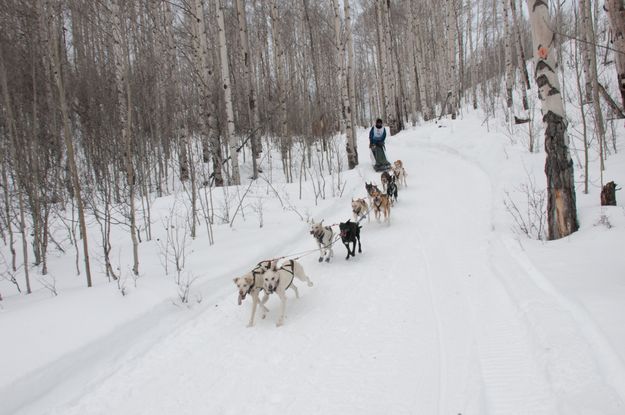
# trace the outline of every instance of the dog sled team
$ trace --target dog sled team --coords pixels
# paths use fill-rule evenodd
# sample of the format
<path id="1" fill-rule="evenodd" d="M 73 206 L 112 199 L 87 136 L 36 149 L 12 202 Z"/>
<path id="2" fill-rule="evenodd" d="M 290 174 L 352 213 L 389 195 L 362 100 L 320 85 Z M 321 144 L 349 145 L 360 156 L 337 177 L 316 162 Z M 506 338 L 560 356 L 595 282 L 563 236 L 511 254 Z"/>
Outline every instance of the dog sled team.
<path id="1" fill-rule="evenodd" d="M 364 183 L 368 201 L 364 198 L 352 199 L 351 203 L 353 218 L 338 224 L 338 234 L 336 238 L 332 225 L 328 226 L 314 220 L 310 221 L 310 233 L 316 241 L 319 252 L 318 262 L 330 262 L 334 255 L 332 247 L 340 238 L 347 250 L 346 261 L 351 256 L 355 257 L 356 246 L 358 246 L 358 253 L 362 252 L 360 237 L 360 223 L 366 216 L 369 223 L 371 211 L 379 223 L 383 215 L 385 223 L 390 224 L 391 207 L 398 201 L 398 186 L 407 186 L 405 169 L 401 160 L 397 160 L 390 166 L 384 153 L 384 141 L 386 133 L 379 118 L 370 132 L 370 147 L 375 156 L 375 171 L 382 171 L 380 179 L 382 190 L 374 183 Z M 261 261 L 254 269 L 240 277 L 233 278 L 238 290 L 238 302 L 240 306 L 247 296 L 252 297 L 252 307 L 248 327 L 252 327 L 255 321 L 256 311 L 260 306 L 261 318 L 265 318 L 269 310 L 265 305 L 271 294 L 276 293 L 281 303 L 280 314 L 276 323 L 278 327 L 283 325 L 286 315 L 287 290 L 293 290 L 297 299 L 300 293 L 294 283 L 295 278 L 306 283 L 310 288 L 314 285 L 305 272 L 301 264 L 295 259 L 286 260 L 280 264 L 278 263 L 278 259 Z M 380 153 L 375 154 L 374 149 Z"/>

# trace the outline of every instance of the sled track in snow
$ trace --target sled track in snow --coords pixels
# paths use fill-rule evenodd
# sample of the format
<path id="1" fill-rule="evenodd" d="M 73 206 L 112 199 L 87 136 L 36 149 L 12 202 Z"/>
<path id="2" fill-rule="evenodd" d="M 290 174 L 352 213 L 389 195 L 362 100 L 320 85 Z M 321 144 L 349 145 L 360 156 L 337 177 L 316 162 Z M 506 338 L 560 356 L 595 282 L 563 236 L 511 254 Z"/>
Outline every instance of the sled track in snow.
<path id="1" fill-rule="evenodd" d="M 425 273 L 425 277 L 427 281 L 428 291 L 428 296 L 430 300 L 430 305 L 435 318 L 436 335 L 438 342 L 437 365 L 438 369 L 438 389 L 436 405 L 436 413 L 439 414 L 441 410 L 441 404 L 444 398 L 444 387 L 445 381 L 443 373 L 446 373 L 446 368 L 445 349 L 442 338 L 442 332 L 441 328 L 442 324 L 440 314 L 435 300 L 433 284 L 429 261 L 424 248 L 424 240 L 417 226 L 415 228 L 415 234 L 418 240 L 419 254 L 423 261 Z"/>

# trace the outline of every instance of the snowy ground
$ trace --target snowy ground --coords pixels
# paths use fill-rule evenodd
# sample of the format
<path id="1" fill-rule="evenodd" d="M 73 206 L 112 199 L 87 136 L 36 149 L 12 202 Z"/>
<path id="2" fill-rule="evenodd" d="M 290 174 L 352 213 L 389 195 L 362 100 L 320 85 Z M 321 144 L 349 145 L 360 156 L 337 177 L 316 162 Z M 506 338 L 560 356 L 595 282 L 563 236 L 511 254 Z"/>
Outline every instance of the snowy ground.
<path id="1" fill-rule="evenodd" d="M 391 224 L 364 221 L 362 233 L 363 253 L 345 262 L 345 249 L 337 243 L 333 262 L 319 264 L 315 254 L 300 259 L 315 285 L 311 289 L 300 283 L 301 299 L 288 301 L 286 325 L 275 328 L 279 303 L 275 297 L 268 304 L 271 312 L 253 328 L 246 328 L 250 304 L 236 305 L 237 294 L 232 280 L 262 259 L 315 247 L 304 223 L 295 213 L 281 210 L 276 200 L 266 201 L 263 229 L 251 215 L 230 229 L 226 225 L 216 229 L 217 244 L 209 248 L 204 234 L 193 242 L 186 269 L 200 278 L 193 296 L 202 300 L 189 308 L 172 305 L 172 288 L 155 256 L 145 262 L 139 285 L 123 298 L 112 285 L 102 282 L 93 289 L 79 289 L 26 304 L 22 298 L 8 299 L 0 315 L 0 367 L 0 413 L 37 414 L 383 414 L 625 414 L 625 257 L 621 252 L 625 233 L 625 212 L 622 207 L 600 209 L 596 185 L 587 196 L 578 189 L 581 230 L 570 238 L 547 243 L 530 240 L 513 232 L 511 218 L 503 206 L 504 192 L 526 181 L 526 169 L 542 186 L 544 154 L 529 154 L 500 133 L 487 131 L 478 113 L 469 113 L 461 121 L 428 124 L 387 139 L 389 160 L 402 159 L 409 175 L 407 188 L 400 188 L 399 201 L 392 211 Z M 342 176 L 347 182 L 343 197 L 325 200 L 315 207 L 308 185 L 302 202 L 297 201 L 297 184 L 281 187 L 299 209 L 330 224 L 350 218 L 350 198 L 364 196 L 364 180 L 380 180 L 369 164 L 364 133 L 360 138 L 361 167 Z M 625 159 L 620 154 L 609 158 L 606 177 L 625 184 Z M 171 200 L 161 200 L 159 205 L 164 212 Z M 598 223 L 604 214 L 612 228 Z M 625 205 L 625 197 L 617 192 L 619 206 Z"/>

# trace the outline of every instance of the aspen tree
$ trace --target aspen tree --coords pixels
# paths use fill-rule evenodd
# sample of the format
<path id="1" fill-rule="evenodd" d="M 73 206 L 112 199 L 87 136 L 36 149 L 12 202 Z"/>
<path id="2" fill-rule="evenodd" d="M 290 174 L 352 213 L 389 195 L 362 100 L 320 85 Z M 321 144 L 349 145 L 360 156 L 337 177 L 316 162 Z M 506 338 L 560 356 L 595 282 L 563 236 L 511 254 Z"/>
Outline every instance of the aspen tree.
<path id="1" fill-rule="evenodd" d="M 351 137 L 348 137 L 348 145 L 351 149 L 351 155 L 348 150 L 348 167 L 352 169 L 359 164 L 358 155 L 356 132 L 355 110 L 356 104 L 355 81 L 354 58 L 354 53 L 351 15 L 350 0 L 343 0 L 344 7 L 346 38 L 347 68 L 347 81 L 349 101 L 348 114 L 350 118 L 351 127 Z"/>
<path id="2" fill-rule="evenodd" d="M 623 0 L 606 0 L 605 5 L 612 34 L 612 47 L 615 51 L 614 53 L 615 65 L 617 73 L 618 86 L 621 93 L 622 106 L 625 108 L 625 8 Z"/>
<path id="3" fill-rule="evenodd" d="M 513 35 L 514 39 L 513 41 L 514 47 L 517 53 L 517 64 L 520 70 L 521 70 L 522 88 L 521 87 L 523 109 L 528 110 L 529 108 L 527 94 L 527 90 L 531 89 L 526 63 L 525 48 L 522 39 L 516 9 L 516 0 L 510 0 L 510 8 L 512 20 Z"/>
<path id="4" fill-rule="evenodd" d="M 594 112 L 595 131 L 599 145 L 600 163 L 600 169 L 602 173 L 604 171 L 605 146 L 605 127 L 599 97 L 599 91 L 595 43 L 596 43 L 590 0 L 579 0 L 579 7 L 581 15 L 582 31 L 585 41 L 582 45 L 582 50 L 584 66 L 584 71 L 586 79 L 586 99 L 591 101 Z M 604 176 L 601 174 L 601 180 Z M 603 186 L 603 179 L 601 182 Z"/>
<path id="5" fill-rule="evenodd" d="M 514 68 L 512 64 L 512 30 L 510 29 L 509 8 L 508 0 L 502 0 L 503 8 L 503 14 L 502 16 L 504 24 L 504 40 L 505 62 L 505 74 L 506 96 L 506 105 L 508 109 L 508 114 L 507 116 L 511 118 L 510 110 L 511 110 L 513 103 L 513 95 L 512 93 L 514 85 Z"/>
<path id="6" fill-rule="evenodd" d="M 260 118 L 257 104 L 256 89 L 252 77 L 252 55 L 250 54 L 248 30 L 246 7 L 246 0 L 236 0 L 237 15 L 239 28 L 239 33 L 241 45 L 241 52 L 244 68 L 244 78 L 243 82 L 246 89 L 246 97 L 248 113 L 248 118 L 250 123 L 253 172 L 252 176 L 255 180 L 258 176 L 258 158 L 261 146 L 257 130 L 260 125 Z"/>
<path id="7" fill-rule="evenodd" d="M 130 233 L 133 249 L 133 266 L 132 270 L 135 275 L 139 275 L 138 241 L 136 223 L 135 192 L 136 179 L 133 164 L 133 148 L 131 130 L 131 95 L 128 77 L 129 76 L 127 54 L 126 50 L 127 40 L 125 34 L 124 21 L 120 4 L 121 0 L 113 0 L 111 9 L 113 21 L 113 51 L 115 66 L 115 81 L 117 100 L 119 123 L 123 146 L 123 159 L 128 190 L 128 195 L 130 227 Z"/>
<path id="8" fill-rule="evenodd" d="M 232 92 L 230 78 L 230 71 L 228 59 L 228 49 L 226 41 L 225 27 L 223 9 L 221 4 L 221 0 L 214 0 L 217 14 L 218 35 L 220 55 L 221 78 L 224 95 L 226 117 L 227 133 L 226 138 L 229 145 L 231 163 L 232 167 L 231 172 L 231 180 L 232 184 L 237 185 L 241 184 L 240 177 L 240 172 L 238 156 L 238 142 L 235 134 L 234 115 L 232 99 Z"/>
<path id="9" fill-rule="evenodd" d="M 63 127 L 63 137 L 66 148 L 71 177 L 73 191 L 79 218 L 79 225 L 81 238 L 83 242 L 83 255 L 88 288 L 92 286 L 91 270 L 89 258 L 88 241 L 80 181 L 77 169 L 73 138 L 65 95 L 65 86 L 61 69 L 60 47 L 61 49 L 60 36 L 57 24 L 58 15 L 49 3 L 47 9 L 50 26 L 49 33 L 51 40 L 49 44 L 51 57 L 50 60 L 59 98 Z"/>
<path id="10" fill-rule="evenodd" d="M 548 4 L 543 0 L 527 0 L 533 39 L 535 71 L 535 78 L 538 88 L 538 94 L 542 107 L 541 111 L 545 125 L 545 142 L 546 158 L 545 171 L 547 179 L 548 204 L 547 208 L 548 222 L 548 238 L 552 240 L 561 238 L 569 235 L 578 229 L 573 163 L 568 149 L 569 141 L 566 131 L 567 124 L 557 71 L 557 54 L 554 34 L 550 26 L 550 18 Z"/>

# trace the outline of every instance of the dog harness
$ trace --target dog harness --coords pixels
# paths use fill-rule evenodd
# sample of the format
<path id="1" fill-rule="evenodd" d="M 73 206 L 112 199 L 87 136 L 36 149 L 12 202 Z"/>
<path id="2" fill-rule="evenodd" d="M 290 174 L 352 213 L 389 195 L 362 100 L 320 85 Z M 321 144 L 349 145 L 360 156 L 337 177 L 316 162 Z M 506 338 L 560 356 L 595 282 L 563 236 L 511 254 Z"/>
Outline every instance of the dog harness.
<path id="1" fill-rule="evenodd" d="M 294 260 L 288 260 L 290 261 L 286 264 L 282 265 L 279 269 L 275 269 L 275 271 L 283 270 L 291 274 L 291 279 L 289 283 L 285 288 L 285 292 L 292 285 L 294 278 Z M 261 264 L 260 262 L 252 272 L 255 276 L 254 272 L 259 268 L 263 268 Z M 288 267 L 289 265 L 291 269 L 286 268 Z M 251 287 L 250 290 L 251 292 Z"/>
<path id="2" fill-rule="evenodd" d="M 283 269 L 291 274 L 291 279 L 289 283 L 285 289 L 285 291 L 289 289 L 292 284 L 294 279 L 294 260 L 289 260 L 288 266 L 289 264 L 290 266 L 290 270 L 285 266 L 286 264 L 281 267 Z"/>
<path id="3" fill-rule="evenodd" d="M 271 265 L 270 261 L 261 261 L 261 262 L 257 264 L 255 268 L 251 271 L 253 278 L 253 282 L 249 289 L 248 290 L 247 294 L 250 294 L 255 287 L 256 280 L 256 276 L 259 275 L 264 274 L 268 268 L 267 268 L 262 264 L 269 262 Z"/>
<path id="4" fill-rule="evenodd" d="M 378 196 L 377 195 L 374 199 L 374 204 L 378 210 L 381 208 L 382 202 L 382 198 Z"/>
<path id="5" fill-rule="evenodd" d="M 328 230 L 331 236 L 331 228 L 326 226 L 324 229 L 318 232 L 316 232 L 312 235 L 315 237 L 319 244 L 324 244 L 323 240 L 327 233 Z"/>

